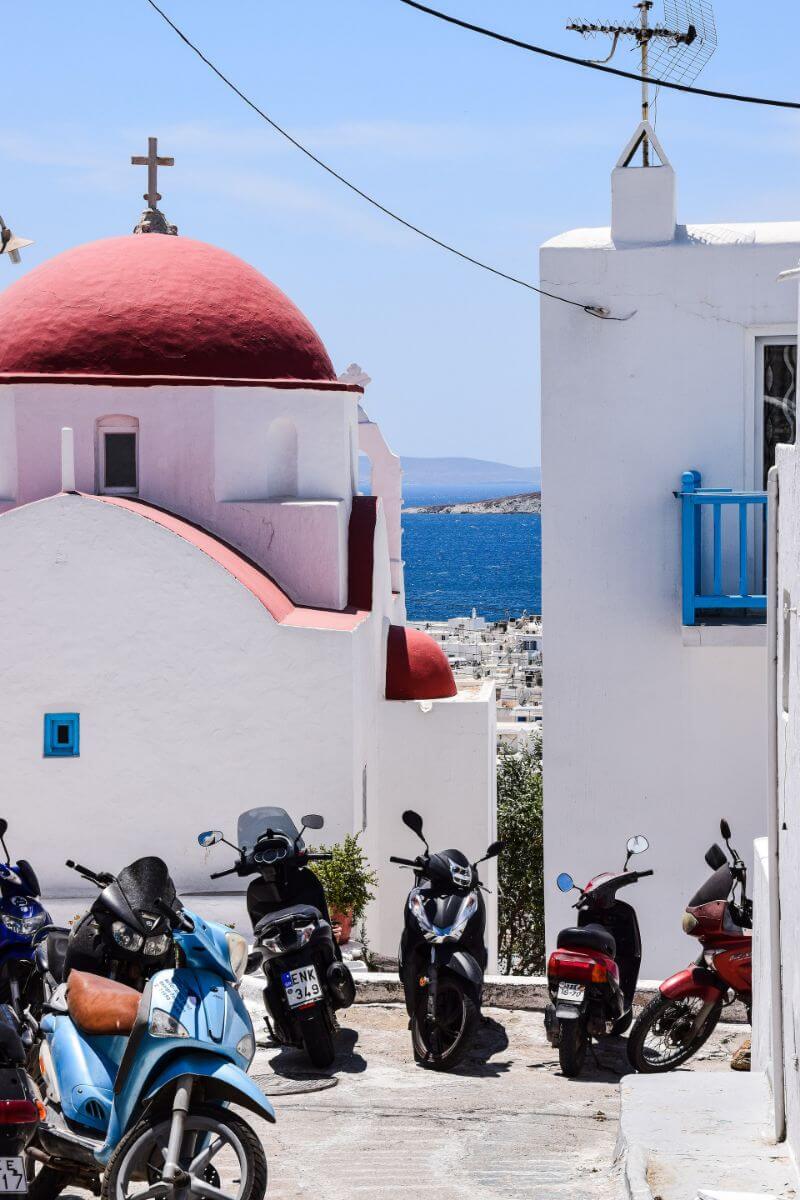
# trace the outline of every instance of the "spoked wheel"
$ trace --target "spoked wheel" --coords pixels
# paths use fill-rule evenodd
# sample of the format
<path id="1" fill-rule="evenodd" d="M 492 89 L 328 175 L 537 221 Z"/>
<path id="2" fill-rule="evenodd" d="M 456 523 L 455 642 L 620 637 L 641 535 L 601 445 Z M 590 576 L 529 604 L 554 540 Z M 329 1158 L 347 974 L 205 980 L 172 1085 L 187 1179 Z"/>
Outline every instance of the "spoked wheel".
<path id="1" fill-rule="evenodd" d="M 560 1022 L 559 1061 L 563 1075 L 569 1078 L 574 1078 L 580 1075 L 584 1065 L 589 1042 L 586 1028 L 585 1019 L 581 1017 L 575 1020 L 565 1021 Z"/>
<path id="2" fill-rule="evenodd" d="M 710 1007 L 708 1002 L 697 996 L 671 999 L 660 993 L 645 1006 L 634 1025 L 628 1041 L 628 1057 L 632 1066 L 641 1073 L 660 1073 L 674 1069 L 689 1060 L 708 1039 L 719 1021 L 722 1008 L 722 998 Z"/>
<path id="3" fill-rule="evenodd" d="M 184 1136 L 179 1158 L 182 1174 L 177 1180 L 165 1180 L 163 1174 L 171 1123 L 170 1116 L 154 1124 L 144 1120 L 126 1135 L 113 1154 L 103 1178 L 101 1200 L 186 1200 L 197 1197 L 207 1200 L 263 1200 L 267 1183 L 267 1163 L 261 1143 L 249 1125 L 228 1110 L 209 1106 L 192 1110 L 186 1119 Z"/>
<path id="4" fill-rule="evenodd" d="M 421 993 L 411 1022 L 412 1042 L 416 1061 L 437 1070 L 449 1070 L 456 1066 L 463 1058 L 473 1040 L 478 1021 L 478 1011 L 474 1002 L 465 990 L 458 977 L 447 975 L 440 977 L 438 984 L 437 1014 L 435 1019 L 428 1017 L 428 999 L 426 990 Z"/>

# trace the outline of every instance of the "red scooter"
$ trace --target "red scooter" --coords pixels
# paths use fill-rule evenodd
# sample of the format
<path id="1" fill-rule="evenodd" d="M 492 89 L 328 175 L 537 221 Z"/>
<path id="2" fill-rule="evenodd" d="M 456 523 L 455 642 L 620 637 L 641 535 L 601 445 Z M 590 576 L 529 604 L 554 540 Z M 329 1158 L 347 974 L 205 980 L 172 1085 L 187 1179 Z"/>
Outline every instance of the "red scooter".
<path id="1" fill-rule="evenodd" d="M 618 1036 L 626 1031 L 632 1020 L 632 1009 L 641 961 L 641 939 L 634 907 L 617 899 L 618 890 L 653 874 L 653 870 L 628 872 L 630 858 L 648 849 L 648 840 L 640 834 L 628 840 L 625 864 L 621 873 L 606 872 L 594 877 L 583 890 L 574 906 L 578 911 L 578 926 L 562 929 L 548 963 L 548 985 L 552 1003 L 545 1009 L 545 1030 L 550 1044 L 558 1049 L 561 1069 L 565 1076 L 574 1077 L 580 1074 L 591 1038 Z M 570 892 L 575 886 L 572 876 L 565 873 L 558 876 L 557 885 L 562 892 Z"/>
<path id="2" fill-rule="evenodd" d="M 746 895 L 746 867 L 740 855 L 730 846 L 731 830 L 724 818 L 719 826 L 731 861 L 717 844 L 712 845 L 704 857 L 713 874 L 691 899 L 684 914 L 682 925 L 684 932 L 699 939 L 702 949 L 697 961 L 664 982 L 655 998 L 648 1003 L 635 1022 L 628 1043 L 628 1056 L 632 1066 L 641 1073 L 660 1073 L 676 1068 L 693 1056 L 708 1039 L 719 1021 L 724 1006 L 738 999 L 745 1002 L 750 1016 L 752 1000 L 752 902 Z"/>

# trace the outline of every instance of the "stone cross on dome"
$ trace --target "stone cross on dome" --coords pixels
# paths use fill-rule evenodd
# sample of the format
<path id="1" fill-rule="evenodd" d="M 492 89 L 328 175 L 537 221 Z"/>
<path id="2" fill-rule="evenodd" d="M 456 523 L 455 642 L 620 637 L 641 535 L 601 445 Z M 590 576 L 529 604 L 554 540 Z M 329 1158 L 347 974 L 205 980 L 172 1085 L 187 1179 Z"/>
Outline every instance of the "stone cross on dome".
<path id="1" fill-rule="evenodd" d="M 147 191 L 143 197 L 147 204 L 133 233 L 159 233 L 177 235 L 177 226 L 170 224 L 158 207 L 158 203 L 162 198 L 157 189 L 157 174 L 159 166 L 167 167 L 174 165 L 174 157 L 158 156 L 158 137 L 148 137 L 148 155 L 135 155 L 131 157 L 131 165 L 148 166 L 148 180 Z"/>

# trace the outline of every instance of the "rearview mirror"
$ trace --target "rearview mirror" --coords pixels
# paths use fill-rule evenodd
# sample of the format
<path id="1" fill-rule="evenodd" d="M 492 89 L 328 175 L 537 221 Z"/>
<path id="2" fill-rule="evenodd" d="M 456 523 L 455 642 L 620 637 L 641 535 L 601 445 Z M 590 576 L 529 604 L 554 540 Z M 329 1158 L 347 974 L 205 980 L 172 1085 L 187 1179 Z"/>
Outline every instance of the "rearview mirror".
<path id="1" fill-rule="evenodd" d="M 8 829 L 8 821 L 4 818 L 0 818 L 0 838 L 4 837 Z"/>
<path id="2" fill-rule="evenodd" d="M 498 856 L 503 848 L 503 844 L 501 840 L 494 841 L 496 842 L 491 843 L 486 852 L 485 859 L 490 859 Z"/>
<path id="3" fill-rule="evenodd" d="M 301 817 L 301 824 L 306 828 L 316 830 L 321 829 L 324 825 L 324 819 L 322 816 L 315 814 L 308 814 Z"/>
<path id="4" fill-rule="evenodd" d="M 649 847 L 649 840 L 643 835 L 635 835 L 630 838 L 627 843 L 627 851 L 629 856 L 637 855 L 646 851 Z"/>
<path id="5" fill-rule="evenodd" d="M 715 842 L 705 854 L 705 861 L 710 868 L 715 871 L 721 867 L 726 865 L 728 860 L 725 854 L 719 846 Z"/>
<path id="6" fill-rule="evenodd" d="M 403 823 L 421 838 L 423 837 L 423 819 L 419 814 L 412 810 L 405 810 L 402 815 Z"/>
<path id="7" fill-rule="evenodd" d="M 723 818 L 720 822 L 720 831 L 722 836 L 725 841 L 729 841 L 731 837 L 731 829 L 728 822 Z"/>
<path id="8" fill-rule="evenodd" d="M 565 872 L 558 875 L 556 882 L 558 888 L 562 893 L 566 893 L 574 889 L 574 881 L 571 875 Z"/>
<path id="9" fill-rule="evenodd" d="M 204 848 L 212 846 L 223 840 L 223 835 L 221 831 L 206 831 L 199 834 L 197 838 L 198 844 Z"/>

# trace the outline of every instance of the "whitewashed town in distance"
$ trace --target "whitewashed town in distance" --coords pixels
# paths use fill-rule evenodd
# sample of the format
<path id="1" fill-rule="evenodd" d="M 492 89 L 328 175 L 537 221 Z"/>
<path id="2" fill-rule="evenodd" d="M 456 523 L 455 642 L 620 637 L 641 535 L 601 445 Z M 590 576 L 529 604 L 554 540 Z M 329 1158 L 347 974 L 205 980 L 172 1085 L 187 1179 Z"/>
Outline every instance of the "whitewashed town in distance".
<path id="1" fill-rule="evenodd" d="M 490 680 L 494 680 L 498 749 L 508 752 L 530 750 L 541 740 L 543 668 L 542 657 L 542 617 L 523 612 L 519 617 L 490 622 L 473 610 L 470 616 L 458 616 L 446 620 L 409 622 L 440 644 L 450 664 L 459 693 L 474 691 Z"/>

